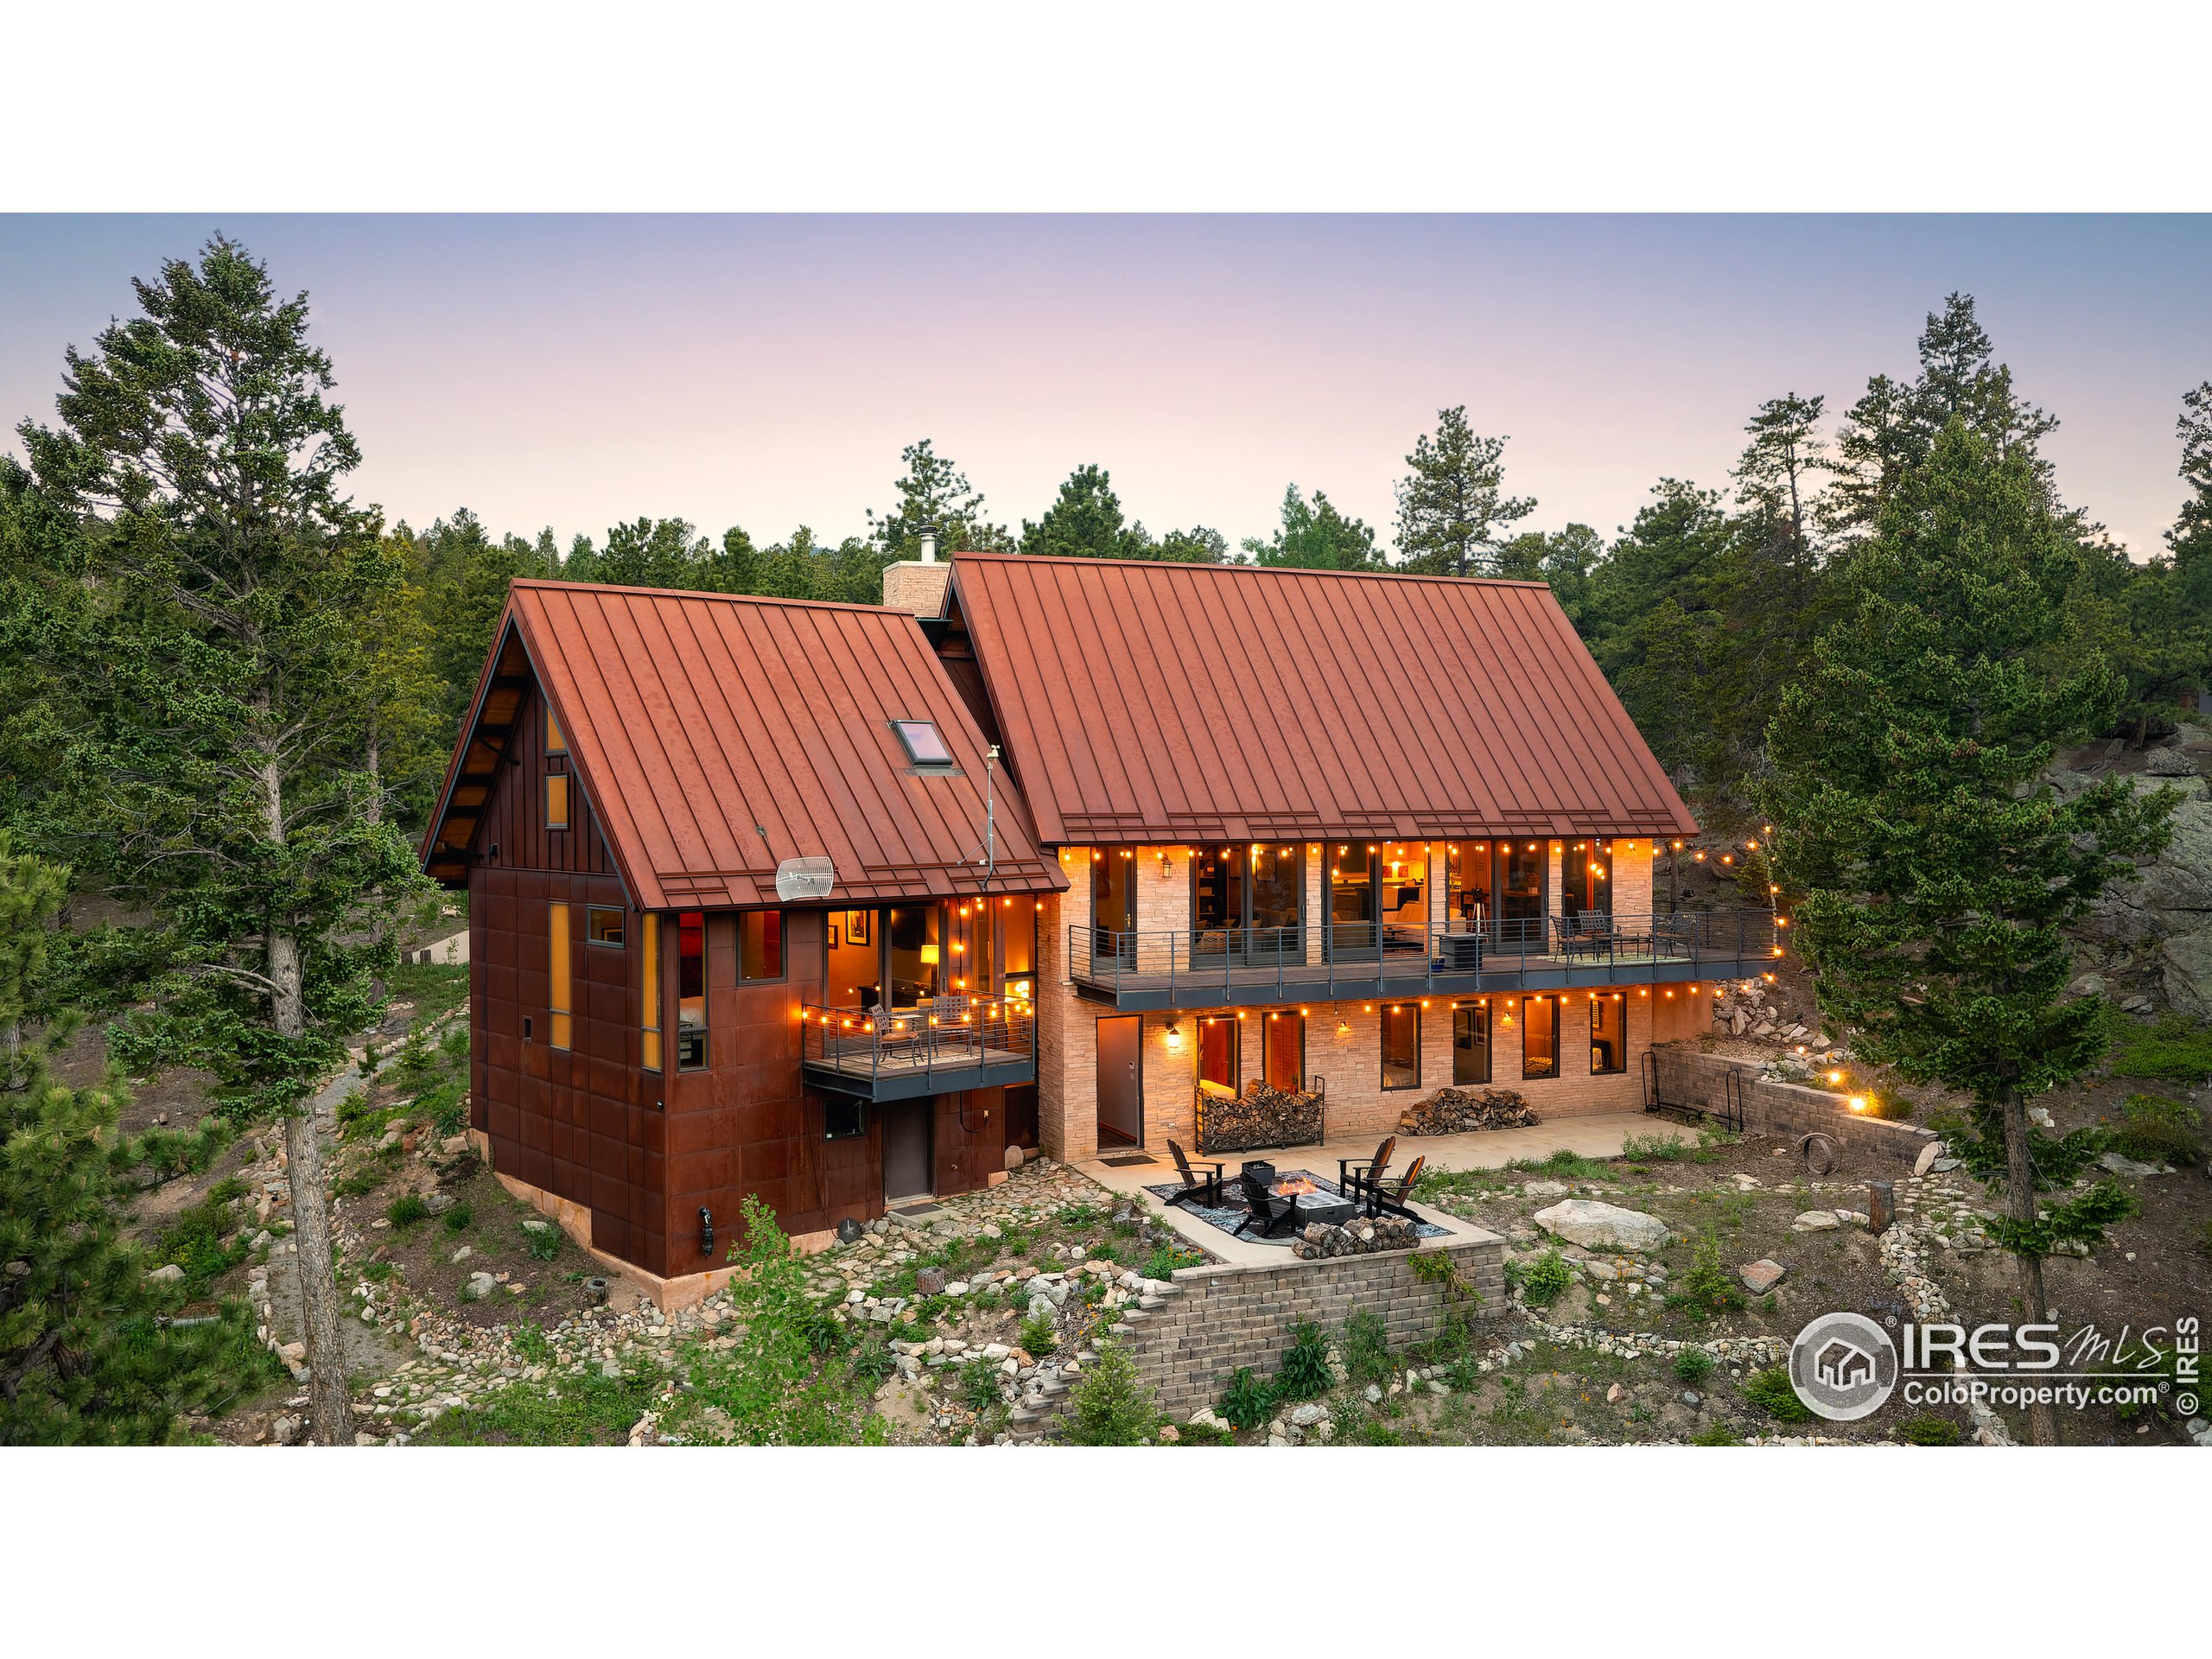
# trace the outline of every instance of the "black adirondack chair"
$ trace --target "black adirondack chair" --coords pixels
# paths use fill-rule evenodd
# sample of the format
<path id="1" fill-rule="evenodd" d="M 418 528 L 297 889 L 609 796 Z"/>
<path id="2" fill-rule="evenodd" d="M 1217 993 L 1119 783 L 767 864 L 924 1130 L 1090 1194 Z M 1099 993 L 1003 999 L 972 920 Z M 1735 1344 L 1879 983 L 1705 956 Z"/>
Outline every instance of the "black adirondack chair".
<path id="1" fill-rule="evenodd" d="M 1417 1219 L 1405 1204 L 1425 1167 L 1425 1154 L 1415 1158 L 1402 1177 L 1363 1182 L 1362 1192 L 1365 1198 L 1368 1216 L 1375 1217 L 1385 1211 L 1408 1219 Z"/>
<path id="2" fill-rule="evenodd" d="M 1184 1149 L 1172 1138 L 1166 1142 L 1184 1188 L 1166 1201 L 1171 1205 L 1189 1199 L 1203 1207 L 1219 1209 L 1224 1206 L 1223 1175 L 1224 1163 L 1200 1164 L 1197 1168 L 1207 1172 L 1202 1175 L 1196 1173 Z"/>
<path id="3" fill-rule="evenodd" d="M 1395 1136 L 1389 1136 L 1382 1142 L 1370 1160 L 1339 1160 L 1339 1189 L 1346 1198 L 1357 1198 L 1362 1188 L 1370 1181 L 1379 1180 L 1384 1175 L 1395 1153 Z"/>
<path id="4" fill-rule="evenodd" d="M 1259 1236 L 1269 1238 L 1287 1229 L 1296 1219 L 1296 1199 L 1274 1194 L 1262 1179 L 1249 1174 L 1240 1177 L 1249 1207 L 1249 1213 L 1231 1236 L 1241 1235 L 1255 1223 L 1263 1224 Z"/>

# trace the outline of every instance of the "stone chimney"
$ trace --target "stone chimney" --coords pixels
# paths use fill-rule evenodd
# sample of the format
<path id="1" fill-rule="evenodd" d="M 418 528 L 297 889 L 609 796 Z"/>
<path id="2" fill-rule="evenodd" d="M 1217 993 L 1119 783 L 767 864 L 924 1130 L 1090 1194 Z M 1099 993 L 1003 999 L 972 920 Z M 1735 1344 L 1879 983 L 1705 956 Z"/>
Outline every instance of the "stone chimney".
<path id="1" fill-rule="evenodd" d="M 907 612 L 921 618 L 943 615 L 949 586 L 950 566 L 937 560 L 938 527 L 932 524 L 919 526 L 920 558 L 891 563 L 883 571 L 883 602 L 886 607 Z"/>

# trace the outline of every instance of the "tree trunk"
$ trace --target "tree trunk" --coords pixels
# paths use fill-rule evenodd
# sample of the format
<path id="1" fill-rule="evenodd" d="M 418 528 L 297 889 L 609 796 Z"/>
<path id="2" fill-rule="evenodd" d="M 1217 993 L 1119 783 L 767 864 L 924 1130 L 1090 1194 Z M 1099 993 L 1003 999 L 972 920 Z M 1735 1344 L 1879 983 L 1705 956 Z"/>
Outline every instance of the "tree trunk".
<path id="1" fill-rule="evenodd" d="M 2002 1114 L 2007 1167 L 2006 1182 L 2008 1214 L 2014 1222 L 2032 1226 L 2038 1214 L 2037 1189 L 2029 1154 L 2027 1111 L 2018 1090 L 2007 1088 L 2002 1100 Z M 2016 1257 L 2026 1322 L 2037 1323 L 2045 1319 L 2046 1305 L 2041 1256 L 2023 1253 Z M 2050 1404 L 2036 1401 L 2026 1408 L 2031 1443 L 2038 1446 L 2057 1445 L 2055 1414 Z"/>
<path id="2" fill-rule="evenodd" d="M 320 1144 L 311 1098 L 285 1118 L 285 1142 L 293 1214 L 296 1267 L 300 1289 L 309 1381 L 313 1439 L 320 1445 L 351 1445 L 353 1436 L 349 1388 L 340 1327 L 340 1296 L 335 1280 Z M 280 1036 L 296 1037 L 305 1026 L 297 944 L 289 934 L 271 933 L 268 951 L 270 976 L 278 988 L 274 1001 L 274 1023 Z"/>

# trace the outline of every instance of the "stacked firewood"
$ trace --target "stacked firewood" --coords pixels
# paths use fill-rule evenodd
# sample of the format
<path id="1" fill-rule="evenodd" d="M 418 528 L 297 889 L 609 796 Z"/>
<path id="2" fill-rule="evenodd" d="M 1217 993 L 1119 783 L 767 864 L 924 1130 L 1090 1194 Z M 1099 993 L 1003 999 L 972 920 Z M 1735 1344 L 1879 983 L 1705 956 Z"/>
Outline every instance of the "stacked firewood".
<path id="1" fill-rule="evenodd" d="M 1278 1090 L 1254 1081 L 1241 1096 L 1227 1097 L 1209 1093 L 1201 1103 L 1199 1151 L 1208 1154 L 1318 1143 L 1324 1139 L 1322 1096 L 1317 1093 Z"/>
<path id="2" fill-rule="evenodd" d="M 1306 1260 L 1414 1248 L 1419 1241 L 1414 1221 L 1388 1213 L 1374 1217 L 1359 1217 L 1344 1224 L 1311 1224 L 1293 1241 L 1293 1255 Z"/>
<path id="3" fill-rule="evenodd" d="M 1398 1134 L 1414 1136 L 1453 1134 L 1472 1131 L 1535 1126 L 1539 1121 L 1522 1093 L 1510 1089 L 1493 1087 L 1470 1089 L 1446 1087 L 1406 1109 L 1399 1121 Z"/>

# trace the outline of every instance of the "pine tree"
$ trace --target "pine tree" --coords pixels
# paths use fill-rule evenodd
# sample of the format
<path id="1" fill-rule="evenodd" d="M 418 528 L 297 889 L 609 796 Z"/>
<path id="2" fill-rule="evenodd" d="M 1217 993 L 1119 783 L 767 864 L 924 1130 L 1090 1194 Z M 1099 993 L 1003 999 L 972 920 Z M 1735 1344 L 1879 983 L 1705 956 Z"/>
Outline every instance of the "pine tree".
<path id="1" fill-rule="evenodd" d="M 1012 551 L 1014 543 L 1005 526 L 989 523 L 985 499 L 950 460 L 936 454 L 928 438 L 904 448 L 900 458 L 907 471 L 893 484 L 899 504 L 883 516 L 868 512 L 869 536 L 884 563 L 919 557 L 921 528 L 932 524 L 938 529 L 939 551 Z"/>
<path id="2" fill-rule="evenodd" d="M 1140 526 L 1128 525 L 1121 502 L 1111 486 L 1110 475 L 1094 463 L 1078 467 L 1061 486 L 1057 499 L 1038 522 L 1024 520 L 1019 549 L 1024 555 L 1119 558 L 1147 557 L 1153 545 Z"/>
<path id="3" fill-rule="evenodd" d="M 2094 1244 L 2130 1202 L 2112 1183 L 2056 1198 L 2097 1154 L 2094 1133 L 2046 1137 L 2027 1118 L 2028 1099 L 2082 1074 L 2103 1047 L 2095 1000 L 2060 1001 L 2072 967 L 2065 926 L 2161 842 L 2174 794 L 2139 795 L 2117 777 L 2066 799 L 2042 775 L 2057 746 L 2101 727 L 2121 694 L 2118 675 L 2076 639 L 2066 606 L 2082 554 L 2024 448 L 2005 450 L 1955 413 L 1923 461 L 1898 477 L 1845 576 L 1845 619 L 1817 643 L 1810 672 L 1786 691 L 1770 737 L 1777 773 L 1766 792 L 1783 884 L 1798 896 L 1796 931 L 1826 1013 L 1843 1025 L 1863 1058 L 1965 1094 L 1972 1103 L 1952 1142 L 1972 1171 L 2003 1182 L 2007 1212 L 1991 1232 L 2018 1261 L 2024 1318 L 2045 1318 L 2042 1259 L 2063 1243 Z M 2049 1444 L 2056 1432 L 2047 1405 L 2031 1411 L 2033 1438 Z"/>
<path id="4" fill-rule="evenodd" d="M 1403 569 L 1427 574 L 1460 576 L 1494 574 L 1500 538 L 1510 527 L 1535 511 L 1535 499 L 1503 496 L 1502 454 L 1507 437 L 1477 437 L 1467 426 L 1464 405 L 1440 410 L 1436 434 L 1418 435 L 1414 451 L 1405 459 L 1413 471 L 1397 485 L 1398 516 L 1397 541 Z"/>
<path id="5" fill-rule="evenodd" d="M 75 676 L 97 717 L 68 756 L 62 782 L 72 829 L 109 846 L 115 891 L 156 915 L 171 969 L 151 1010 L 135 1011 L 113 1029 L 112 1052 L 133 1068 L 190 1064 L 213 1074 L 213 1099 L 233 1117 L 283 1120 L 317 1440 L 338 1444 L 352 1433 L 319 1136 L 308 1099 L 382 1007 L 375 976 L 393 961 L 391 922 L 425 889 L 406 836 L 385 816 L 365 768 L 366 704 L 376 683 L 364 622 L 405 578 L 402 560 L 338 488 L 360 457 L 339 408 L 327 401 L 329 359 L 308 343 L 306 296 L 282 301 L 245 249 L 218 235 L 194 262 L 166 261 L 158 281 L 135 283 L 143 315 L 104 329 L 91 357 L 70 349 L 58 430 L 26 422 L 20 429 L 42 495 L 87 524 L 101 625 L 98 650 L 54 670 Z"/>
<path id="6" fill-rule="evenodd" d="M 1287 486 L 1278 528 L 1268 540 L 1248 537 L 1241 545 L 1253 562 L 1265 566 L 1345 570 L 1378 569 L 1384 563 L 1376 546 L 1375 531 L 1357 518 L 1346 518 L 1319 489 L 1307 503 L 1294 483 Z"/>

